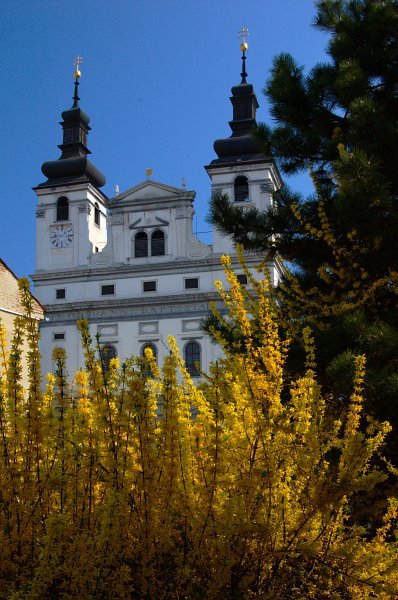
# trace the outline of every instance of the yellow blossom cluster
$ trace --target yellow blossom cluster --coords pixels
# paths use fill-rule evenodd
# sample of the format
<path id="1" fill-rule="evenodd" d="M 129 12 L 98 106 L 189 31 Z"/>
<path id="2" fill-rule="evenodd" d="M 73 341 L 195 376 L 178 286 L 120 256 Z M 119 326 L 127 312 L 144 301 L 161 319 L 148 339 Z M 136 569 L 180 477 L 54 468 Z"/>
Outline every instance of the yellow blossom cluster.
<path id="1" fill-rule="evenodd" d="M 78 371 L 71 385 L 66 378 L 64 353 L 58 349 L 53 356 L 58 366 L 48 380 L 45 393 L 41 392 L 37 333 L 28 314 L 17 326 L 9 352 L 5 351 L 3 337 L 0 388 L 0 600 L 101 599 L 181 599 L 285 598 L 384 599 L 398 597 L 397 545 L 394 528 L 397 516 L 397 501 L 391 500 L 383 521 L 372 531 L 349 520 L 353 494 L 366 494 L 386 477 L 370 465 L 373 454 L 379 449 L 390 426 L 372 422 L 366 434 L 358 430 L 362 406 L 363 358 L 357 358 L 357 375 L 349 410 L 340 416 L 330 412 L 314 376 L 315 355 L 310 330 L 304 332 L 308 356 L 306 372 L 287 389 L 284 370 L 286 344 L 280 341 L 268 281 L 253 282 L 256 292 L 252 297 L 238 283 L 226 258 L 224 262 L 229 289 L 220 291 L 229 313 L 224 322 L 244 333 L 244 344 L 229 350 L 196 387 L 192 382 L 173 339 L 169 339 L 169 353 L 160 369 L 150 351 L 142 358 L 131 358 L 121 365 L 115 360 L 105 369 L 99 353 L 99 341 L 92 341 L 87 322 L 78 322 L 85 354 L 85 370 Z M 29 389 L 25 392 L 20 385 L 21 341 L 25 335 L 30 339 Z"/>

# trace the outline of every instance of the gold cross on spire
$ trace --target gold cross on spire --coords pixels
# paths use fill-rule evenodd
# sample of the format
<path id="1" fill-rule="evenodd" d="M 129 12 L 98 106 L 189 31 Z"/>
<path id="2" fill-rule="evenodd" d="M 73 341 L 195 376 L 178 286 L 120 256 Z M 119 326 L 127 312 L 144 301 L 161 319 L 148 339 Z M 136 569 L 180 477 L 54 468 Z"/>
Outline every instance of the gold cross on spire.
<path id="1" fill-rule="evenodd" d="M 250 34 L 248 28 L 242 27 L 238 34 L 238 37 L 240 37 L 242 41 L 240 47 L 241 51 L 244 52 L 248 49 L 248 45 L 246 39 Z"/>
<path id="2" fill-rule="evenodd" d="M 79 67 L 82 63 L 83 61 L 81 56 L 79 55 L 77 55 L 74 62 L 75 69 L 74 74 L 75 79 L 77 79 L 81 77 L 81 73 L 79 69 Z"/>

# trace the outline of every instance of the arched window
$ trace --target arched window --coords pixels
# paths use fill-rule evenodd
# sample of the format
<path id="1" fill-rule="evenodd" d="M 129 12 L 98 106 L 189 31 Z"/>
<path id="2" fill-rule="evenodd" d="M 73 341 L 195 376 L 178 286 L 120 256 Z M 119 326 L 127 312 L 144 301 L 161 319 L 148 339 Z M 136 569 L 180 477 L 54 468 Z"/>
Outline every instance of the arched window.
<path id="1" fill-rule="evenodd" d="M 104 372 L 107 374 L 110 368 L 110 360 L 117 357 L 117 351 L 115 346 L 110 344 L 107 344 L 102 346 L 100 351 L 101 355 L 101 359 Z"/>
<path id="2" fill-rule="evenodd" d="M 165 255 L 165 239 L 164 232 L 160 230 L 157 230 L 152 233 L 151 240 L 151 256 L 161 256 Z"/>
<path id="3" fill-rule="evenodd" d="M 100 226 L 100 211 L 98 203 L 95 203 L 94 208 L 94 221 L 97 226 Z"/>
<path id="4" fill-rule="evenodd" d="M 247 277 L 245 274 L 238 274 L 236 275 L 238 282 L 242 285 L 247 285 L 248 282 Z"/>
<path id="5" fill-rule="evenodd" d="M 184 356 L 186 368 L 188 372 L 192 377 L 196 377 L 200 376 L 201 360 L 201 348 L 199 343 L 195 341 L 191 341 L 186 344 L 184 351 Z"/>
<path id="6" fill-rule="evenodd" d="M 234 186 L 234 198 L 235 202 L 244 202 L 249 200 L 249 192 L 248 179 L 243 176 L 239 176 L 235 179 Z"/>
<path id="7" fill-rule="evenodd" d="M 61 197 L 57 199 L 56 210 L 56 221 L 65 221 L 69 220 L 69 203 L 67 198 L 65 197 Z"/>
<path id="8" fill-rule="evenodd" d="M 145 355 L 145 351 L 146 349 L 150 349 L 152 352 L 156 361 L 157 357 L 157 348 L 155 344 L 151 342 L 148 342 L 143 345 L 141 349 L 141 356 L 144 357 Z"/>
<path id="9" fill-rule="evenodd" d="M 146 348 L 151 350 L 155 360 L 156 363 L 157 361 L 157 348 L 155 344 L 148 342 L 150 343 L 145 343 L 141 348 L 141 356 L 145 358 L 145 352 Z M 145 372 L 145 375 L 149 377 L 153 377 L 153 374 L 149 364 L 147 364 Z"/>
<path id="10" fill-rule="evenodd" d="M 135 250 L 134 254 L 136 258 L 143 257 L 147 257 L 148 255 L 148 237 L 146 233 L 142 231 L 141 231 L 136 234 L 135 239 Z"/>

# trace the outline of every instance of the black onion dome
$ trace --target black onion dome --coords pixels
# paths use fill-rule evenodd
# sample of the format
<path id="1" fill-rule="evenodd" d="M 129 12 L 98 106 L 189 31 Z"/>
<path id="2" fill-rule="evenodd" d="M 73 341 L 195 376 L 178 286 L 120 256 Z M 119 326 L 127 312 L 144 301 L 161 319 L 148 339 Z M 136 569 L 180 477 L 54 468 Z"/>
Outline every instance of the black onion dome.
<path id="1" fill-rule="evenodd" d="M 256 126 L 256 111 L 259 106 L 252 84 L 247 82 L 246 61 L 246 56 L 247 44 L 245 40 L 245 35 L 247 35 L 247 29 L 242 29 L 243 41 L 241 45 L 242 55 L 242 65 L 241 80 L 240 84 L 232 87 L 230 100 L 233 107 L 233 118 L 229 123 L 232 133 L 230 137 L 216 140 L 214 144 L 214 149 L 218 157 L 211 162 L 212 165 L 257 160 L 261 157 L 261 149 L 258 141 L 254 134 Z"/>
<path id="2" fill-rule="evenodd" d="M 77 92 L 77 88 L 79 83 L 77 78 L 75 84 L 74 104 L 71 108 L 62 112 L 62 119 L 61 124 L 63 131 L 63 142 L 59 146 L 62 152 L 60 159 L 45 162 L 42 166 L 42 173 L 49 179 L 37 187 L 47 187 L 61 184 L 65 184 L 81 182 L 89 182 L 96 187 L 102 187 L 106 182 L 105 177 L 86 156 L 91 153 L 87 145 L 88 133 L 91 129 L 89 125 L 90 119 L 88 115 L 81 109 L 78 103 L 79 99 Z"/>
<path id="3" fill-rule="evenodd" d="M 72 157 L 45 162 L 41 168 L 42 172 L 48 179 L 48 184 L 85 180 L 91 183 L 96 187 L 102 187 L 106 182 L 106 178 L 95 166 L 88 158 L 84 156 Z"/>
<path id="4" fill-rule="evenodd" d="M 249 155 L 255 155 L 260 153 L 260 148 L 256 139 L 250 134 L 237 137 L 232 136 L 229 138 L 216 140 L 214 144 L 214 150 L 219 158 L 238 157 L 242 158 Z"/>
<path id="5" fill-rule="evenodd" d="M 252 85 L 244 82 L 231 88 L 232 95 L 230 99 L 233 106 L 233 120 L 229 122 L 232 132 L 231 137 L 216 140 L 214 144 L 214 149 L 219 159 L 212 162 L 224 162 L 240 160 L 242 161 L 252 159 L 260 153 L 260 145 L 253 133 L 256 123 L 256 111 L 259 105 Z"/>

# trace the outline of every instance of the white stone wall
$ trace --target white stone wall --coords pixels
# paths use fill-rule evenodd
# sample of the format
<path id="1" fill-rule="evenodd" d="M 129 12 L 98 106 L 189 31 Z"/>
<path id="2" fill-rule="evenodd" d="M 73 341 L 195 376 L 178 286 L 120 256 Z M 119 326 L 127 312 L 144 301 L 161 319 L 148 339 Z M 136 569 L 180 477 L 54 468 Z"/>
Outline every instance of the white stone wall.
<path id="1" fill-rule="evenodd" d="M 101 300 L 105 302 L 116 299 L 139 297 L 145 302 L 148 298 L 174 294 L 190 294 L 200 292 L 214 292 L 214 281 L 219 280 L 225 282 L 225 275 L 220 265 L 216 265 L 208 270 L 198 267 L 183 271 L 180 267 L 173 272 L 161 273 L 154 268 L 152 273 L 148 269 L 138 276 L 132 269 L 129 273 L 97 273 L 89 278 L 84 274 L 75 273 L 75 278 L 68 273 L 64 275 L 64 279 L 58 278 L 50 282 L 36 282 L 36 292 L 43 304 L 55 304 L 74 303 L 84 301 L 97 301 Z M 186 290 L 184 282 L 188 278 L 197 278 L 199 282 L 199 288 Z M 143 292 L 143 283 L 147 281 L 155 281 L 157 285 L 157 292 Z M 111 295 L 101 296 L 102 285 L 111 285 L 115 285 L 115 293 Z M 65 289 L 65 299 L 56 300 L 56 289 Z M 243 271 L 238 267 L 237 272 Z"/>
<path id="2" fill-rule="evenodd" d="M 55 188 L 35 188 L 39 201 L 36 211 L 36 271 L 58 270 L 88 265 L 96 248 L 100 251 L 106 246 L 107 236 L 105 197 L 95 188 L 87 183 L 74 186 L 59 186 Z M 61 224 L 70 224 L 73 230 L 73 240 L 67 248 L 55 248 L 51 246 L 51 231 L 53 227 Z M 56 207 L 57 199 L 63 196 L 69 200 L 69 221 L 56 221 Z M 99 227 L 94 223 L 95 206 L 96 202 L 98 204 L 101 214 Z"/>
<path id="3" fill-rule="evenodd" d="M 143 344 L 152 343 L 156 346 L 158 353 L 158 361 L 161 365 L 164 358 L 168 353 L 167 339 L 171 335 L 176 338 L 182 357 L 186 343 L 190 341 L 197 341 L 201 347 L 201 367 L 204 372 L 208 371 L 212 361 L 221 355 L 221 352 L 200 329 L 200 317 L 187 314 L 185 318 L 140 320 L 128 321 L 106 320 L 100 323 L 90 323 L 90 330 L 96 345 L 96 333 L 100 334 L 100 345 L 111 344 L 117 349 L 117 355 L 121 362 L 129 357 L 141 355 Z M 41 344 L 44 349 L 42 365 L 43 379 L 47 373 L 54 371 L 55 365 L 52 359 L 52 352 L 55 347 L 64 348 L 67 356 L 67 366 L 68 376 L 71 380 L 76 372 L 84 366 L 84 358 L 79 335 L 75 324 L 60 324 L 54 325 L 44 325 L 41 330 Z M 60 334 L 64 336 L 63 340 L 56 339 Z"/>
<path id="4" fill-rule="evenodd" d="M 212 181 L 212 193 L 226 194 L 232 202 L 234 199 L 234 182 L 237 176 L 244 176 L 248 179 L 249 191 L 249 201 L 236 203 L 242 210 L 246 210 L 251 207 L 255 207 L 260 210 L 264 210 L 270 207 L 272 202 L 272 193 L 281 186 L 281 181 L 273 163 L 260 164 L 258 162 L 255 164 L 250 164 L 216 165 L 218 164 L 208 166 L 207 169 Z M 234 254 L 233 244 L 229 237 L 221 236 L 216 230 L 213 233 L 213 252 L 216 254 Z"/>
<path id="5" fill-rule="evenodd" d="M 68 359 L 67 368 L 70 377 L 85 364 L 76 322 L 80 318 L 88 318 L 93 339 L 99 332 L 101 343 L 114 345 L 121 362 L 133 355 L 139 355 L 144 343 L 156 344 L 160 365 L 167 352 L 167 339 L 170 334 L 175 337 L 182 353 L 186 344 L 194 339 L 201 345 L 201 369 L 207 371 L 212 361 L 221 355 L 221 350 L 201 331 L 200 321 L 209 311 L 209 302 L 218 298 L 213 284 L 217 280 L 226 281 L 220 262 L 220 255 L 226 253 L 234 257 L 236 273 L 241 273 L 233 243 L 215 232 L 213 248 L 194 238 L 192 227 L 194 193 L 151 181 L 145 181 L 107 202 L 102 194 L 88 183 L 64 187 L 36 189 L 40 201 L 37 210 L 37 268 L 34 277 L 36 294 L 46 309 L 46 320 L 41 327 L 43 364 L 43 374 L 53 370 L 52 351 L 55 346 L 65 348 Z M 272 164 L 265 161 L 254 165 L 216 166 L 207 168 L 212 180 L 212 190 L 232 195 L 235 176 L 242 174 L 248 178 L 250 202 L 241 203 L 263 209 L 271 204 L 271 190 L 278 186 L 278 176 Z M 50 233 L 56 217 L 56 199 L 66 195 L 70 204 L 70 221 L 73 227 L 73 242 L 67 248 L 51 248 Z M 139 231 L 145 231 L 149 237 L 157 228 L 165 233 L 165 255 L 136 258 L 134 254 L 134 236 Z M 185 289 L 184 279 L 198 277 L 198 289 Z M 94 222 L 94 205 L 97 201 L 101 209 L 100 228 Z M 156 281 L 156 291 L 143 292 L 144 281 Z M 101 285 L 114 285 L 114 295 L 101 295 Z M 255 265 L 261 257 L 248 256 L 248 264 Z M 272 265 L 271 278 L 276 283 L 278 269 Z M 56 290 L 65 290 L 65 298 L 56 299 Z M 106 217 L 106 203 L 109 213 Z"/>

